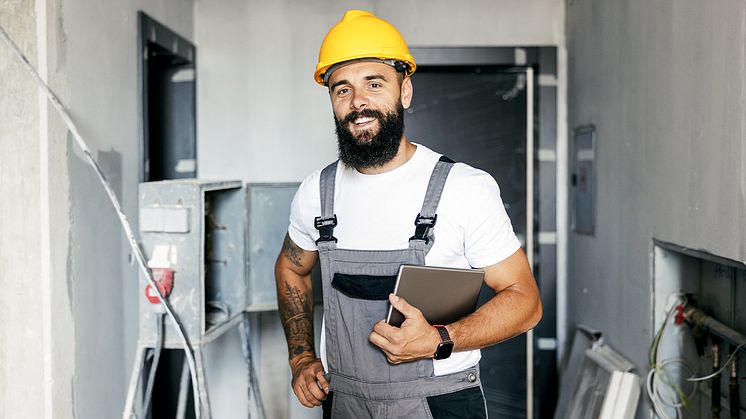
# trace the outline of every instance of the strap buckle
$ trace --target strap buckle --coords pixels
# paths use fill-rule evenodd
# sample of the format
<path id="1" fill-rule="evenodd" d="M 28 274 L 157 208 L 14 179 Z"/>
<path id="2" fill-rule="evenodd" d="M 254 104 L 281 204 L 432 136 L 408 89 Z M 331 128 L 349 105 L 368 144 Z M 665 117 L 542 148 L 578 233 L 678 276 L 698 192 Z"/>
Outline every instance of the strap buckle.
<path id="1" fill-rule="evenodd" d="M 424 243 L 429 243 L 429 239 L 428 235 L 431 229 L 435 226 L 437 218 L 437 214 L 435 214 L 431 217 L 425 217 L 418 213 L 414 223 L 416 227 L 415 234 L 408 240 L 422 240 L 426 242 Z"/>
<path id="2" fill-rule="evenodd" d="M 337 242 L 337 239 L 333 236 L 333 232 L 334 228 L 337 224 L 337 218 L 336 214 L 329 218 L 315 217 L 314 222 L 314 226 L 319 232 L 320 236 L 316 243 L 331 241 Z"/>

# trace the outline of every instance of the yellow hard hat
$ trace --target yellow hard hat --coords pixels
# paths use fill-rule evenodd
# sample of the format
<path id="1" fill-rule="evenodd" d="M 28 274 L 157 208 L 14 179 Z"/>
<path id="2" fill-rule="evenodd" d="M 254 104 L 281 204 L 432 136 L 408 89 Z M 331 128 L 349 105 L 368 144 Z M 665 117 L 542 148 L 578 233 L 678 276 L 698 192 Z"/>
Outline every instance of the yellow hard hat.
<path id="1" fill-rule="evenodd" d="M 416 64 L 403 38 L 396 28 L 384 20 L 377 17 L 370 12 L 359 10 L 349 10 L 337 24 L 328 32 L 321 45 L 318 62 L 315 69 L 314 78 L 317 83 L 325 86 L 328 79 L 325 74 L 331 67 L 347 61 L 361 59 L 378 59 L 393 66 L 397 61 L 406 64 L 406 76 L 412 75 L 416 69 Z"/>

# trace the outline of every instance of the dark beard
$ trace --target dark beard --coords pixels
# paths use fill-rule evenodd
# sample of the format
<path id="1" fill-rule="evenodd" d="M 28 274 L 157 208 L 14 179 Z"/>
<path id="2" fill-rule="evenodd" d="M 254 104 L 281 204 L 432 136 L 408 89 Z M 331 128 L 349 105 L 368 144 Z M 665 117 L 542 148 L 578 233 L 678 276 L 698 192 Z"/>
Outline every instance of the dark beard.
<path id="1" fill-rule="evenodd" d="M 404 110 L 400 103 L 396 110 L 385 114 L 377 110 L 367 109 L 360 111 L 354 111 L 347 115 L 341 122 L 335 118 L 336 132 L 338 140 L 339 159 L 346 165 L 358 170 L 382 166 L 393 159 L 397 153 L 404 130 Z M 348 124 L 360 117 L 372 117 L 377 119 L 379 123 L 379 131 L 373 135 L 366 131 L 355 137 L 349 129 Z"/>

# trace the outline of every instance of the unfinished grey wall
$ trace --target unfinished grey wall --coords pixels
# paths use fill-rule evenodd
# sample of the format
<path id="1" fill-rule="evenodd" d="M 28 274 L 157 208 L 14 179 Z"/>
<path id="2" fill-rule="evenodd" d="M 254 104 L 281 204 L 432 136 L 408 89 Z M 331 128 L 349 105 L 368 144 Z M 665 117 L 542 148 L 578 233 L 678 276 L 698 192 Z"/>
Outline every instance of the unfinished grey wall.
<path id="1" fill-rule="evenodd" d="M 503 1 L 473 0 L 456 3 L 444 0 L 372 0 L 352 2 L 319 0 L 299 2 L 293 1 L 226 0 L 221 2 L 197 0 L 195 4 L 195 39 L 198 49 L 198 158 L 199 176 L 204 178 L 239 179 L 254 182 L 298 182 L 313 170 L 336 158 L 336 139 L 326 90 L 313 82 L 312 77 L 321 41 L 328 30 L 351 8 L 367 9 L 388 20 L 398 28 L 411 46 L 469 46 L 564 45 L 564 5 L 561 0 Z M 302 417 L 310 414 L 287 394 L 289 388 L 284 339 L 276 313 L 266 313 L 261 320 L 261 373 L 262 389 L 269 417 Z"/>
<path id="2" fill-rule="evenodd" d="M 65 68 L 69 108 L 93 154 L 99 161 L 136 230 L 139 171 L 139 125 L 137 63 L 137 11 L 142 10 L 188 39 L 192 37 L 193 6 L 191 1 L 177 0 L 102 1 L 62 0 L 61 32 L 58 42 L 63 44 L 61 61 Z M 142 294 L 138 287 L 136 266 L 128 262 L 129 250 L 118 224 L 118 220 L 102 188 L 76 148 L 71 145 L 69 156 L 72 207 L 71 258 L 70 276 L 75 326 L 75 380 L 74 389 L 75 411 L 79 418 L 118 417 L 122 411 L 137 338 L 137 300 Z"/>
<path id="3" fill-rule="evenodd" d="M 680 0 L 618 2 L 611 0 L 570 0 L 567 5 L 568 81 L 568 120 L 571 127 L 591 123 L 597 125 L 597 201 L 596 234 L 592 237 L 571 234 L 569 266 L 569 323 L 584 322 L 607 333 L 609 342 L 627 356 L 645 373 L 647 350 L 653 335 L 651 300 L 653 237 L 737 260 L 746 260 L 746 105 L 744 101 L 746 74 L 746 6 L 743 2 Z M 639 416 L 647 416 L 647 411 L 641 407 Z"/>

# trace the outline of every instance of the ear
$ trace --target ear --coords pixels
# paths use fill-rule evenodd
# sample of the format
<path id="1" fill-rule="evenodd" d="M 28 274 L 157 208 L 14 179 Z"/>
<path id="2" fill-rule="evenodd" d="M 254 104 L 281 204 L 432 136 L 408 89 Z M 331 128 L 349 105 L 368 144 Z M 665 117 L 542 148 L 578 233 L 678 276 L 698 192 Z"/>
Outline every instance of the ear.
<path id="1" fill-rule="evenodd" d="M 411 104 L 413 93 L 413 86 L 410 77 L 405 77 L 402 82 L 401 87 L 401 104 L 404 109 L 408 109 Z"/>

